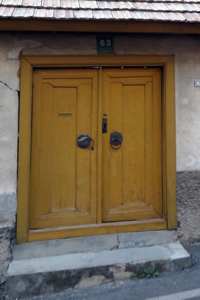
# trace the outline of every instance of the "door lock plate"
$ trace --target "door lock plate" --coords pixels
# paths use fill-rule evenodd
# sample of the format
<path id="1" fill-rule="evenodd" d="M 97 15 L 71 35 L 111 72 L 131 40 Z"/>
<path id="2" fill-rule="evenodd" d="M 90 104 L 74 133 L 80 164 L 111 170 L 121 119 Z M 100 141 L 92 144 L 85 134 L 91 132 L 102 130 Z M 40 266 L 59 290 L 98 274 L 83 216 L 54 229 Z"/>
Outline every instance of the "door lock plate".
<path id="1" fill-rule="evenodd" d="M 107 118 L 103 118 L 102 123 L 102 133 L 107 133 Z"/>

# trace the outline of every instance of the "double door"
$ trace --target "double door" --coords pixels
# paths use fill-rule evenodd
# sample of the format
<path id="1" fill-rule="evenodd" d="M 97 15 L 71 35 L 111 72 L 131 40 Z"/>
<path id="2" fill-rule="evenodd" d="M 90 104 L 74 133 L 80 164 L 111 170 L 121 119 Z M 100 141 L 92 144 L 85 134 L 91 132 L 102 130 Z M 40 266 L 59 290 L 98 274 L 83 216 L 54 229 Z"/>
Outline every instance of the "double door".
<path id="1" fill-rule="evenodd" d="M 100 69 L 95 68 L 91 69 L 36 69 L 33 74 L 32 142 L 31 159 L 31 183 L 29 228 L 33 230 L 38 229 L 78 226 L 76 227 L 115 222 L 121 222 L 162 218 L 163 207 L 162 184 L 162 147 L 161 124 L 161 72 L 159 68 L 106 68 Z"/>

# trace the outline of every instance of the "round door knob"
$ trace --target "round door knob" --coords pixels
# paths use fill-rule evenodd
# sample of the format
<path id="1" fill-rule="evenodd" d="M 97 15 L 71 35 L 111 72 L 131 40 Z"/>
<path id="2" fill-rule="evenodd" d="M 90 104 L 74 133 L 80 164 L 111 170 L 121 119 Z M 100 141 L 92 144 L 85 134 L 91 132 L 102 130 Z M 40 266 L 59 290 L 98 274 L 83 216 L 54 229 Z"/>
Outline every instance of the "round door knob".
<path id="1" fill-rule="evenodd" d="M 90 136 L 86 134 L 83 134 L 81 135 L 77 138 L 77 144 L 79 148 L 85 149 L 91 147 L 93 151 L 94 145 L 94 141 Z M 89 145 L 91 145 L 91 141 L 93 142 L 92 146 Z"/>
<path id="2" fill-rule="evenodd" d="M 111 146 L 114 150 L 118 150 L 121 146 L 123 139 L 122 134 L 119 132 L 115 131 L 111 133 L 110 136 L 110 142 Z"/>

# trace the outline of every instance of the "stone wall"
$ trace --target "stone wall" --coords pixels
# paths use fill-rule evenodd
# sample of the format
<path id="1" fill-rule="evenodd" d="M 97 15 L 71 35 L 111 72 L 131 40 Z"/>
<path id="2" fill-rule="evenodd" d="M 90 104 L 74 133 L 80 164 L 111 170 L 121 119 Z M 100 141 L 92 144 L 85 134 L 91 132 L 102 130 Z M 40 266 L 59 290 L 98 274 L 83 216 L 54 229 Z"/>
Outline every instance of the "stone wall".
<path id="1" fill-rule="evenodd" d="M 200 40 L 198 36 L 174 35 L 126 35 L 114 35 L 115 54 L 132 55 L 130 54 L 161 55 L 175 55 L 176 114 L 177 158 L 177 189 L 179 234 L 184 239 L 200 239 L 200 221 L 199 193 L 200 171 L 200 107 L 199 103 L 200 95 L 200 88 L 194 86 L 194 79 L 200 79 L 199 67 L 200 65 Z M 20 75 L 20 54 L 47 55 L 97 55 L 96 42 L 96 36 L 92 34 L 87 34 L 43 33 L 0 33 L 0 146 L 0 238 L 0 282 L 4 281 L 4 272 L 10 257 L 10 240 L 13 240 L 13 231 L 15 228 L 15 221 L 17 197 L 17 153 L 18 131 L 18 110 Z M 6 256 L 2 257 L 3 252 Z"/>
<path id="2" fill-rule="evenodd" d="M 181 172 L 177 172 L 177 207 L 178 229 L 178 236 L 179 238 L 189 242 L 194 242 L 199 241 L 200 235 L 200 171 L 183 171 Z"/>

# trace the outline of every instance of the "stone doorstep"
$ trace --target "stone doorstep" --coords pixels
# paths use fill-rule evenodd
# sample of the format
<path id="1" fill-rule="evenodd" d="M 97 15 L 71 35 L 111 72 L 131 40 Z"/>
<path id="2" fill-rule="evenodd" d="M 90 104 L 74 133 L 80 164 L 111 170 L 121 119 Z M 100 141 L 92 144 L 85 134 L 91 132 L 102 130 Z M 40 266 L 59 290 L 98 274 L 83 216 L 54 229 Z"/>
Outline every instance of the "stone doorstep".
<path id="1" fill-rule="evenodd" d="M 181 269 L 191 266 L 190 256 L 182 246 L 179 241 L 173 243 L 148 247 L 139 247 L 122 249 L 108 250 L 104 250 L 97 252 L 74 253 L 65 255 L 36 258 L 21 260 L 13 260 L 10 265 L 7 274 L 6 299 L 21 299 L 38 295 L 61 292 L 69 288 L 88 286 L 105 282 L 105 280 L 113 280 L 122 279 L 130 276 L 135 269 L 152 267 L 150 266 L 154 264 L 159 271 L 173 269 Z"/>
<path id="2" fill-rule="evenodd" d="M 142 247 L 146 247 L 171 243 L 177 241 L 177 232 L 173 230 L 162 230 L 158 231 L 138 232 L 121 233 L 105 235 L 89 236 L 74 238 L 51 240 L 48 241 L 32 242 L 15 246 L 13 253 L 13 260 L 22 260 L 36 258 L 57 256 L 69 254 L 73 253 L 88 252 L 97 252 L 105 250 L 123 249 L 128 248 Z"/>

